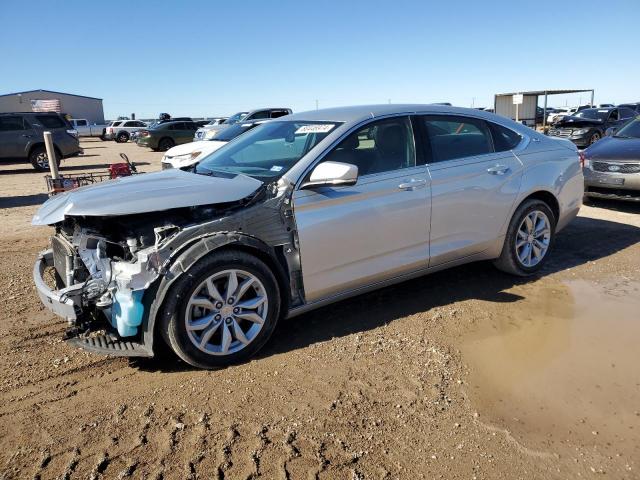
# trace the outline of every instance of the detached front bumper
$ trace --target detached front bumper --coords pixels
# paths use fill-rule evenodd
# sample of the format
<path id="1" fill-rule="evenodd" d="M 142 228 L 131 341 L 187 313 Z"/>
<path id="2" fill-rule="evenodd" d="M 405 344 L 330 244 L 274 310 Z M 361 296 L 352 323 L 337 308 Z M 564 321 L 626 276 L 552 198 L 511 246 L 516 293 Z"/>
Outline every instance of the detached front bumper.
<path id="1" fill-rule="evenodd" d="M 68 343 L 91 352 L 108 355 L 135 357 L 153 357 L 153 350 L 143 343 L 127 338 L 121 337 L 105 323 L 106 330 L 102 332 L 92 331 L 88 328 L 84 331 L 77 327 L 89 316 L 83 311 L 82 300 L 82 284 L 77 284 L 70 287 L 55 290 L 49 287 L 44 279 L 45 269 L 53 266 L 53 250 L 50 249 L 40 253 L 34 266 L 33 277 L 37 292 L 44 306 L 57 315 L 64 318 L 75 327 L 67 331 L 65 339 Z"/>

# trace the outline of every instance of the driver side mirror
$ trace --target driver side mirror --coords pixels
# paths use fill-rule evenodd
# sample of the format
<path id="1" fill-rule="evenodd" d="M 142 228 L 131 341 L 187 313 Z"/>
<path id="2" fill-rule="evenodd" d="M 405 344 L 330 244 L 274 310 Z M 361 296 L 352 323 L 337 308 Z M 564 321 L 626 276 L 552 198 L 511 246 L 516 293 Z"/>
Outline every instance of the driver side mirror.
<path id="1" fill-rule="evenodd" d="M 302 184 L 301 189 L 310 189 L 319 187 L 344 186 L 351 186 L 356 184 L 358 179 L 358 167 L 354 165 L 340 162 L 327 161 L 317 165 L 310 174 L 309 179 Z"/>

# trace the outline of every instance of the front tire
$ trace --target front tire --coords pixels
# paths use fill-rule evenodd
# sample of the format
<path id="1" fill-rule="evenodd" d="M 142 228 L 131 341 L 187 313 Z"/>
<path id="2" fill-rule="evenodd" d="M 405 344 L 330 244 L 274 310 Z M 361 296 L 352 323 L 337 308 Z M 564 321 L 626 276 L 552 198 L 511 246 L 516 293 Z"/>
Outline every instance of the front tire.
<path id="1" fill-rule="evenodd" d="M 500 257 L 493 263 L 497 268 L 507 273 L 523 277 L 532 275 L 539 271 L 547 260 L 554 243 L 556 219 L 552 211 L 545 202 L 535 199 L 530 199 L 522 203 L 514 214 L 509 225 Z"/>
<path id="2" fill-rule="evenodd" d="M 594 132 L 590 137 L 588 142 L 589 146 L 592 145 L 598 141 L 602 138 L 602 135 L 598 132 Z"/>
<path id="3" fill-rule="evenodd" d="M 241 251 L 230 250 L 221 252 L 215 252 L 201 259 L 175 281 L 167 294 L 165 304 L 162 308 L 159 327 L 165 341 L 181 359 L 193 366 L 206 369 L 219 368 L 246 361 L 261 349 L 273 333 L 280 315 L 280 294 L 277 281 L 269 268 L 260 259 Z"/>

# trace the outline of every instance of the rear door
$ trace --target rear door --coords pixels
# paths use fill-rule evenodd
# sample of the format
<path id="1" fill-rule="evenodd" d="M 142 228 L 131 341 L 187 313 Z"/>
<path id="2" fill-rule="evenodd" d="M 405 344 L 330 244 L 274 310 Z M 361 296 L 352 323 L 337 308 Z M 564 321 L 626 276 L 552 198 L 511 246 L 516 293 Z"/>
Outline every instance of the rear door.
<path id="1" fill-rule="evenodd" d="M 300 244 L 302 270 L 306 300 L 311 302 L 428 267 L 429 208 L 429 183 L 426 165 L 416 161 L 415 146 L 409 117 L 396 117 L 373 122 L 351 134 L 321 160 L 348 163 L 358 166 L 359 176 L 356 186 L 324 187 L 312 190 L 297 190 L 294 194 L 294 209 Z"/>
<path id="2" fill-rule="evenodd" d="M 522 164 L 512 151 L 522 140 L 517 133 L 496 124 L 491 124 L 475 117 L 451 115 L 422 115 L 419 121 L 422 137 L 429 155 L 428 168 L 431 178 L 431 199 L 430 266 L 435 266 L 482 252 L 493 245 L 499 236 L 518 193 L 522 174 Z"/>
<path id="3" fill-rule="evenodd" d="M 0 118 L 0 158 L 11 158 L 24 157 L 26 154 L 30 145 L 34 140 L 36 133 L 28 122 L 24 120 L 21 115 L 2 115 Z"/>

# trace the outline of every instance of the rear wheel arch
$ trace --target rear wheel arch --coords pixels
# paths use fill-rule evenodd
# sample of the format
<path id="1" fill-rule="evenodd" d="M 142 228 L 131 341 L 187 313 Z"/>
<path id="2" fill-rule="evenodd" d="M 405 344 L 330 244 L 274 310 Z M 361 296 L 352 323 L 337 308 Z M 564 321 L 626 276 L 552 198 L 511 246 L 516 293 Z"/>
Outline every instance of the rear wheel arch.
<path id="1" fill-rule="evenodd" d="M 529 200 L 534 199 L 542 201 L 548 205 L 554 216 L 554 220 L 556 224 L 559 218 L 560 212 L 560 208 L 559 203 L 555 195 L 549 191 L 543 190 L 538 190 L 528 195 L 527 197 L 523 198 L 514 211 L 514 214 L 523 203 Z"/>

